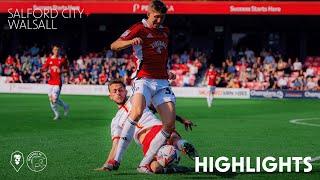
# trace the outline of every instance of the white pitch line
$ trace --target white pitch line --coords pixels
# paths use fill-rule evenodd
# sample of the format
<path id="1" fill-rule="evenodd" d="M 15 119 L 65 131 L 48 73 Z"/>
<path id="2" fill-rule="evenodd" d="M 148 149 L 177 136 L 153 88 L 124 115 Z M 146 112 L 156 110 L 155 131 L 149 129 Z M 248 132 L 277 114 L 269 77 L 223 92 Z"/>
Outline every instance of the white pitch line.
<path id="1" fill-rule="evenodd" d="M 320 124 L 316 124 L 304 122 L 300 122 L 303 121 L 312 120 L 316 120 L 320 119 L 320 118 L 305 118 L 301 119 L 293 119 L 288 122 L 295 124 L 304 125 L 316 127 L 320 127 Z"/>
<path id="2" fill-rule="evenodd" d="M 318 157 L 315 157 L 311 159 L 307 162 L 312 163 L 313 163 L 320 160 L 320 156 L 316 156 Z M 304 164 L 303 160 L 302 162 L 301 160 L 299 164 Z"/>
<path id="3" fill-rule="evenodd" d="M 310 163 L 320 160 L 320 156 L 318 156 L 313 158 L 309 161 Z"/>

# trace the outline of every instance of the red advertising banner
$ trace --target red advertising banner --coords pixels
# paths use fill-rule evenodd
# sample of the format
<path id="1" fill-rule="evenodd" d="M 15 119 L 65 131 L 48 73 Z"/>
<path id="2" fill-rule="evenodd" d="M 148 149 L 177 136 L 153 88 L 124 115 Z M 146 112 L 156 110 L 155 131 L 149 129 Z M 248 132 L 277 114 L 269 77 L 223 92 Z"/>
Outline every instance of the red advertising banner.
<path id="1" fill-rule="evenodd" d="M 308 1 L 273 1 L 269 2 L 263 1 L 264 2 L 250 1 L 177 1 L 165 1 L 168 7 L 168 14 L 205 14 L 228 15 L 320 15 L 320 2 Z M 14 13 L 15 10 L 22 12 L 38 10 L 53 10 L 61 12 L 65 10 L 83 11 L 86 14 L 142 14 L 146 13 L 149 1 L 142 2 L 126 1 L 59 1 L 45 1 L 0 1 L 0 13 Z"/>

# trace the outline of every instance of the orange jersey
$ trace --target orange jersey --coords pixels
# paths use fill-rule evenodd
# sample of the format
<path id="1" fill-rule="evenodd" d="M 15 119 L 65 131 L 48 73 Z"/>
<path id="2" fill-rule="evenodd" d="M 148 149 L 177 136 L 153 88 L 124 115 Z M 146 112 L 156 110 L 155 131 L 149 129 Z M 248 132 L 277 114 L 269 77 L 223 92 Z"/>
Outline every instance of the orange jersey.
<path id="1" fill-rule="evenodd" d="M 67 69 L 68 68 L 68 64 L 66 60 L 63 58 L 59 57 L 55 58 L 54 57 L 50 57 L 48 58 L 47 58 L 46 62 L 43 67 L 43 70 L 48 69 L 49 69 L 50 77 L 48 83 L 48 84 L 53 85 L 62 85 L 61 76 L 61 75 L 63 68 Z"/>

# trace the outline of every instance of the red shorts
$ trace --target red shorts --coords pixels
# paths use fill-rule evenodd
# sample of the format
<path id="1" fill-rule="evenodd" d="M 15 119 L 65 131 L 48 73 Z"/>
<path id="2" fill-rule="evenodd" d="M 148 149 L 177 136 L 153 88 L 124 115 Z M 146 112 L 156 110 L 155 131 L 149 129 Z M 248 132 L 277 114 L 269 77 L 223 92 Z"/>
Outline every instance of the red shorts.
<path id="1" fill-rule="evenodd" d="M 148 150 L 150 146 L 150 144 L 151 142 L 158 133 L 159 132 L 161 131 L 162 127 L 162 125 L 156 125 L 155 127 L 154 125 L 146 135 L 144 138 L 143 143 L 142 141 L 142 145 L 144 156 Z"/>

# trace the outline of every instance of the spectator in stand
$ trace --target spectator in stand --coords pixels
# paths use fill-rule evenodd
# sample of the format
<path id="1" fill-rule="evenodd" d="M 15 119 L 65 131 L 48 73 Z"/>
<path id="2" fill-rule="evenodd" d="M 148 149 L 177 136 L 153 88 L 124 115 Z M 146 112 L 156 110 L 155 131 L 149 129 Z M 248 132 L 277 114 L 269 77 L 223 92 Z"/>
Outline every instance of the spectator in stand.
<path id="1" fill-rule="evenodd" d="M 90 84 L 96 84 L 98 83 L 99 69 L 97 65 L 95 64 L 94 64 L 91 69 L 90 74 L 86 74 L 86 78 L 87 76 L 90 80 L 89 81 Z"/>
<path id="2" fill-rule="evenodd" d="M 31 71 L 29 69 L 25 69 L 22 73 L 21 75 L 22 79 L 22 82 L 25 83 L 30 83 L 30 81 Z"/>
<path id="3" fill-rule="evenodd" d="M 315 74 L 314 70 L 310 64 L 306 70 L 305 75 L 306 78 L 311 77 L 313 77 Z"/>
<path id="4" fill-rule="evenodd" d="M 254 63 L 255 59 L 254 54 L 254 52 L 248 48 L 246 48 L 245 53 L 244 51 L 245 56 L 249 63 Z"/>
<path id="5" fill-rule="evenodd" d="M 180 63 L 183 64 L 187 63 L 187 62 L 190 58 L 187 52 L 188 51 L 184 51 L 184 52 L 180 57 Z"/>
<path id="6" fill-rule="evenodd" d="M 291 87 L 294 91 L 295 90 L 303 90 L 304 88 L 303 76 L 298 76 L 300 77 L 295 78 L 293 82 L 292 80 Z"/>
<path id="7" fill-rule="evenodd" d="M 286 61 L 285 63 L 282 58 L 280 58 L 277 64 L 277 66 L 276 70 L 279 71 L 283 71 L 284 73 L 284 68 L 285 70 L 287 63 L 286 65 Z"/>
<path id="8" fill-rule="evenodd" d="M 262 63 L 267 64 L 275 64 L 275 60 L 274 57 L 273 57 L 271 52 L 267 52 L 269 53 L 266 53 L 266 55 L 264 59 L 264 62 Z"/>
<path id="9" fill-rule="evenodd" d="M 87 81 L 84 74 L 82 73 L 81 73 L 77 76 L 79 77 L 76 77 L 74 82 L 76 83 L 74 84 L 83 84 L 81 85 L 86 84 L 87 84 Z"/>
<path id="10" fill-rule="evenodd" d="M 126 72 L 126 67 L 127 66 L 123 65 L 122 65 L 120 70 L 119 68 L 119 72 L 118 72 L 120 77 L 122 78 L 126 76 L 127 70 Z"/>
<path id="11" fill-rule="evenodd" d="M 276 88 L 276 84 L 277 80 L 273 73 L 271 73 L 269 79 L 268 84 L 269 82 L 269 85 L 267 89 L 275 89 Z"/>
<path id="12" fill-rule="evenodd" d="M 15 66 L 16 63 L 14 57 L 13 57 L 10 55 L 9 54 L 5 62 L 5 65 L 9 67 L 14 66 Z"/>
<path id="13" fill-rule="evenodd" d="M 69 77 L 68 81 L 67 81 L 64 83 L 71 84 L 75 84 L 75 78 L 73 74 L 71 73 Z"/>
<path id="14" fill-rule="evenodd" d="M 183 86 L 185 87 L 189 87 L 190 85 L 190 73 L 185 73 L 187 74 L 183 76 Z"/>
<path id="15" fill-rule="evenodd" d="M 261 73 L 261 71 L 258 67 L 257 70 L 256 74 L 257 74 L 256 78 L 257 82 L 262 83 L 265 81 L 264 75 L 262 71 Z"/>
<path id="16" fill-rule="evenodd" d="M 302 63 L 298 60 L 300 59 L 296 58 L 294 63 L 293 64 L 293 70 L 296 71 L 301 71 L 302 69 Z"/>
<path id="17" fill-rule="evenodd" d="M 312 77 L 308 77 L 307 80 L 305 90 L 312 91 L 314 91 L 318 89 L 317 86 L 317 84 Z"/>
<path id="18" fill-rule="evenodd" d="M 31 56 L 35 56 L 38 55 L 40 49 L 37 47 L 37 44 L 33 44 L 35 45 L 29 49 L 31 50 L 29 50 L 31 54 Z"/>
<path id="19" fill-rule="evenodd" d="M 232 60 L 228 59 L 227 60 L 226 62 L 227 66 L 227 72 L 231 75 L 233 75 L 231 76 L 235 75 L 236 71 L 236 68 L 235 68 Z"/>
<path id="20" fill-rule="evenodd" d="M 102 69 L 101 73 L 99 75 L 99 85 L 105 85 L 107 81 L 107 77 L 106 73 L 104 69 Z"/>
<path id="21" fill-rule="evenodd" d="M 8 82 L 13 83 L 23 83 L 21 76 L 18 71 L 13 68 L 13 70 L 11 76 L 11 80 Z"/>
<path id="22" fill-rule="evenodd" d="M 258 70 L 255 69 L 247 68 L 247 72 L 246 76 L 248 81 L 254 81 L 257 77 L 256 71 Z"/>
<path id="23" fill-rule="evenodd" d="M 288 78 L 286 77 L 279 77 L 278 81 L 277 82 L 277 87 L 280 89 L 288 89 Z"/>
<path id="24" fill-rule="evenodd" d="M 43 78 L 43 76 L 41 72 L 40 73 L 40 69 L 35 69 L 37 70 L 33 71 L 30 77 L 30 82 L 33 83 L 40 83 L 42 78 Z"/>
<path id="25" fill-rule="evenodd" d="M 222 67 L 216 68 L 220 75 L 217 82 L 217 86 L 222 87 L 245 87 L 255 89 L 265 89 L 280 88 L 278 84 L 284 84 L 285 80 L 288 84 L 282 88 L 287 88 L 295 90 L 314 89 L 319 89 L 320 61 L 320 57 L 307 57 L 305 62 L 301 62 L 298 58 L 294 58 L 295 62 L 291 64 L 291 59 L 283 59 L 281 54 L 262 50 L 259 57 L 254 57 L 255 52 L 247 48 L 238 52 L 230 50 L 230 55 L 235 56 L 233 61 L 230 57 L 222 62 Z M 64 78 L 64 83 L 73 84 L 103 84 L 107 83 L 109 78 L 121 78 L 129 85 L 131 81 L 130 77 L 136 66 L 132 61 L 130 56 L 125 53 L 122 55 L 108 50 L 105 55 L 93 52 L 82 55 L 71 61 L 70 66 L 69 78 Z M 48 79 L 47 74 L 37 72 L 42 65 L 49 54 L 45 54 L 42 49 L 38 48 L 36 44 L 34 47 L 21 51 L 22 54 L 9 55 L 0 66 L 0 76 L 7 76 L 12 83 L 15 76 L 15 82 L 28 83 L 45 83 Z M 197 81 L 203 74 L 203 67 L 206 63 L 207 58 L 207 54 L 202 51 L 192 49 L 185 51 L 181 54 L 175 53 L 170 56 L 172 64 L 170 64 L 171 70 L 177 74 L 177 79 L 171 83 L 178 86 L 195 86 Z M 308 80 L 310 76 L 312 80 Z"/>
<path id="26" fill-rule="evenodd" d="M 240 84 L 238 80 L 234 78 L 235 79 L 231 79 L 228 84 L 227 87 L 228 88 L 240 88 Z"/>

